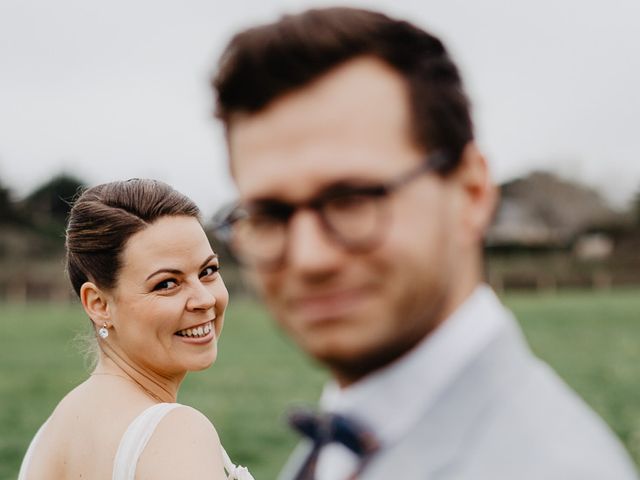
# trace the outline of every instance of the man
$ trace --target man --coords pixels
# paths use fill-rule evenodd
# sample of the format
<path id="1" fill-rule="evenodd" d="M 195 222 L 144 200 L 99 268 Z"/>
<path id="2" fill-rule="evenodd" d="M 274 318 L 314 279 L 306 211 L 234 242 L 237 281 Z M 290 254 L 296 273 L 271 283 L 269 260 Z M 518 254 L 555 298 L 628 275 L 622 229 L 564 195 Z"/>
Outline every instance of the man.
<path id="1" fill-rule="evenodd" d="M 296 417 L 296 426 L 309 435 L 292 457 L 281 478 L 361 479 L 636 479 L 629 457 L 610 431 L 556 375 L 529 352 L 515 322 L 482 279 L 482 240 L 497 201 L 484 158 L 474 143 L 468 103 L 455 65 L 438 39 L 408 23 L 368 11 L 338 8 L 310 11 L 238 34 L 224 52 L 214 84 L 218 95 L 218 114 L 226 128 L 231 167 L 241 201 L 219 226 L 244 262 L 280 325 L 304 351 L 327 366 L 335 381 L 326 387 L 321 402 L 324 418 Z"/>

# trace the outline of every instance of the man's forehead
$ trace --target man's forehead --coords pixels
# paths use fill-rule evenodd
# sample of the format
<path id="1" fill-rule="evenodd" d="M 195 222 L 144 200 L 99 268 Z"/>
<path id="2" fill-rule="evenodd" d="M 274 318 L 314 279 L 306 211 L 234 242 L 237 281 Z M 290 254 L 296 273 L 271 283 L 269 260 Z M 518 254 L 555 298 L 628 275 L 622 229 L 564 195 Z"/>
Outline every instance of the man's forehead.
<path id="1" fill-rule="evenodd" d="M 290 201 L 299 201 L 313 196 L 338 185 L 347 185 L 377 182 L 383 181 L 398 170 L 392 159 L 379 159 L 351 157 L 346 153 L 340 156 L 327 157 L 325 161 L 312 161 L 302 158 L 292 167 L 292 162 L 273 160 L 257 165 L 255 170 L 240 171 L 234 175 L 241 199 L 252 201 L 264 199 L 276 199 Z"/>
<path id="2" fill-rule="evenodd" d="M 273 196 L 275 192 L 285 191 L 294 196 L 297 189 L 305 192 L 321 190 L 329 184 L 363 176 L 374 179 L 396 172 L 403 165 L 403 157 L 410 151 L 412 159 L 419 154 L 411 151 L 408 105 L 406 87 L 400 77 L 378 60 L 360 59 L 338 68 L 309 86 L 275 101 L 263 111 L 235 119 L 229 131 L 231 169 L 242 197 Z"/>

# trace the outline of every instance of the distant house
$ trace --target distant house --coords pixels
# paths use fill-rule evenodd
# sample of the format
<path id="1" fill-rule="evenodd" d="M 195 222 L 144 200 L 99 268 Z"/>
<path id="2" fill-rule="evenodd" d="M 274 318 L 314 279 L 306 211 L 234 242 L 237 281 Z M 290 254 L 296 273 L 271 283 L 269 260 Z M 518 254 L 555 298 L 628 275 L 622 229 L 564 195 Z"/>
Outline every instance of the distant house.
<path id="1" fill-rule="evenodd" d="M 486 272 L 488 281 L 498 290 L 517 288 L 532 288 L 542 290 L 554 290 L 561 287 L 580 287 L 607 288 L 617 285 L 640 284 L 640 244 L 629 235 L 633 230 L 629 216 L 613 210 L 595 190 L 558 177 L 547 172 L 534 172 L 525 177 L 510 181 L 500 186 L 501 199 L 492 225 L 486 237 Z"/>
<path id="2" fill-rule="evenodd" d="M 486 237 L 486 243 L 489 248 L 513 247 L 534 248 L 569 248 L 584 234 L 604 230 L 622 221 L 621 215 L 610 208 L 598 192 L 588 187 L 562 179 L 548 172 L 534 172 L 523 178 L 519 178 L 501 185 L 500 190 L 501 197 L 494 221 Z M 599 236 L 601 252 L 603 236 Z"/>

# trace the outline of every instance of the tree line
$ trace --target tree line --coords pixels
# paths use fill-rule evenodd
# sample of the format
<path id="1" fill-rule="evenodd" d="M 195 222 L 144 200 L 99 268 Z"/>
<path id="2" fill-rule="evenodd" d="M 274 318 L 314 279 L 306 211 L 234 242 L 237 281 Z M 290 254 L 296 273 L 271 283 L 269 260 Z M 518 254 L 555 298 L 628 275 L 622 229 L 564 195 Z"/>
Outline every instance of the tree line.
<path id="1" fill-rule="evenodd" d="M 0 300 L 26 301 L 31 298 L 48 299 L 72 298 L 63 271 L 61 260 L 64 253 L 64 233 L 69 212 L 74 200 L 87 185 L 80 179 L 68 173 L 58 173 L 21 198 L 16 198 L 8 185 L 0 179 L 0 294 Z M 638 271 L 637 252 L 640 247 L 640 188 L 624 212 L 615 212 L 612 218 L 618 219 L 607 228 L 596 230 L 605 233 L 613 245 L 612 254 L 603 260 L 585 262 L 575 257 L 572 245 L 549 245 L 533 247 L 526 242 L 512 239 L 510 244 L 498 248 L 487 241 L 487 263 L 491 278 L 499 277 L 497 284 L 504 288 L 511 288 L 512 278 L 521 279 L 534 274 L 537 279 L 543 273 L 547 279 L 554 268 L 560 272 L 552 283 L 560 285 L 565 277 L 572 282 L 581 275 L 608 279 L 605 284 L 613 284 L 617 282 L 639 284 L 640 278 L 634 271 Z M 597 212 L 585 198 L 590 198 L 589 189 L 575 183 L 558 182 L 563 188 L 554 193 L 537 180 L 540 176 L 533 175 L 505 183 L 501 188 L 504 202 L 532 208 L 536 222 L 544 219 L 545 209 L 536 209 L 536 202 L 546 202 L 545 208 L 566 207 L 564 215 L 585 215 L 594 220 Z M 221 256 L 227 287 L 236 294 L 250 293 L 236 262 L 225 247 L 210 236 L 214 249 Z M 516 196 L 512 190 L 522 182 L 528 186 Z M 500 210 L 493 226 L 500 227 Z M 581 213 L 574 209 L 576 202 L 580 204 Z M 488 233 L 488 240 L 497 229 Z M 526 216 L 520 223 L 529 221 Z M 548 220 L 549 227 L 556 225 Z"/>
<path id="2" fill-rule="evenodd" d="M 86 186 L 85 182 L 68 173 L 61 173 L 54 176 L 37 187 L 24 198 L 18 200 L 14 199 L 10 188 L 0 179 L 0 225 L 16 227 L 29 230 L 37 234 L 54 239 L 61 239 L 71 205 L 74 199 Z"/>
<path id="3" fill-rule="evenodd" d="M 48 238 L 54 241 L 63 239 L 64 230 L 70 208 L 75 198 L 87 186 L 84 181 L 71 174 L 62 172 L 55 175 L 37 187 L 22 199 L 15 199 L 9 186 L 0 179 L 0 226 L 4 227 L 11 226 L 28 230 L 37 235 Z M 640 187 L 627 208 L 625 215 L 635 225 L 640 226 Z"/>

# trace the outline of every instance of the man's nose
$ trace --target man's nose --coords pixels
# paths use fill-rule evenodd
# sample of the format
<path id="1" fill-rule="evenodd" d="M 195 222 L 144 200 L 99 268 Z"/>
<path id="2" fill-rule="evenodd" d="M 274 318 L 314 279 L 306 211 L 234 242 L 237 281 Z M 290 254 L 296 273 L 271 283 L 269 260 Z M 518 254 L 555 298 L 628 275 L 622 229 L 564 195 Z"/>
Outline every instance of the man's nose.
<path id="1" fill-rule="evenodd" d="M 288 241 L 286 263 L 288 268 L 293 269 L 301 273 L 317 274 L 334 270 L 344 262 L 344 250 L 330 238 L 322 224 L 320 217 L 316 212 L 306 209 L 298 211 L 289 221 Z"/>

